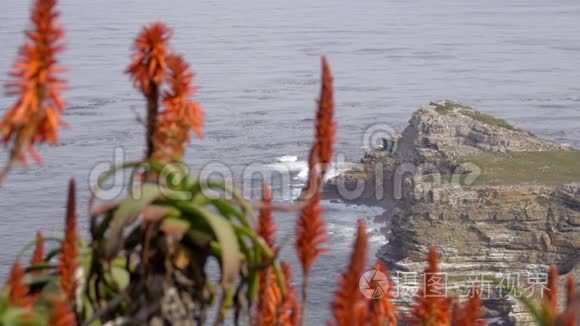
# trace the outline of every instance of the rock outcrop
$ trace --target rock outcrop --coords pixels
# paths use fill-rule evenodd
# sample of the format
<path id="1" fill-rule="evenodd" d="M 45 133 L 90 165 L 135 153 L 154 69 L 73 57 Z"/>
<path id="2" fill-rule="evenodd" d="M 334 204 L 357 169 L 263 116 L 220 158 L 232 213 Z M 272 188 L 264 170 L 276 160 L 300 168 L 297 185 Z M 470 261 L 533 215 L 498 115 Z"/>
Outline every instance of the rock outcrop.
<path id="1" fill-rule="evenodd" d="M 392 272 L 422 272 L 429 246 L 436 246 L 441 252 L 444 272 L 448 273 L 448 283 L 453 292 L 460 294 L 472 285 L 474 276 L 488 275 L 500 278 L 517 276 L 520 287 L 534 291 L 530 286 L 535 281 L 541 287 L 541 279 L 550 264 L 556 264 L 562 275 L 579 272 L 580 250 L 580 152 L 539 138 L 504 121 L 482 113 L 464 105 L 449 100 L 426 105 L 415 112 L 401 135 L 384 141 L 384 148 L 374 150 L 366 154 L 359 167 L 333 180 L 327 186 L 325 194 L 344 198 L 345 193 L 350 195 L 346 200 L 382 205 L 386 208 L 388 225 L 388 242 L 377 254 L 391 266 Z M 487 318 L 495 317 L 508 323 L 527 324 L 530 320 L 523 308 L 511 297 L 495 290 L 486 297 Z M 351 195 L 357 187 L 362 189 L 358 197 Z"/>

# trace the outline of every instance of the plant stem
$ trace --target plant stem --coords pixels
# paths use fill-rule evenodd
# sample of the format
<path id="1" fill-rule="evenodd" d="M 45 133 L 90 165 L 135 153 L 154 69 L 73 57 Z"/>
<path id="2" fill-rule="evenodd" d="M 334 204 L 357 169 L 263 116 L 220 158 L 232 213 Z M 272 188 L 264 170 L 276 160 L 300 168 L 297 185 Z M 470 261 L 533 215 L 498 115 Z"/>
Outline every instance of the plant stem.
<path id="1" fill-rule="evenodd" d="M 21 154 L 22 148 L 24 148 L 21 140 L 17 137 L 13 146 L 10 152 L 9 160 L 2 170 L 0 172 L 0 188 L 1 188 L 7 176 L 15 166 Z M 20 135 L 21 127 L 16 130 L 16 135 Z"/>
<path id="2" fill-rule="evenodd" d="M 218 315 L 217 314 L 216 319 L 214 325 L 215 326 L 223 325 L 225 320 L 227 316 L 228 310 L 231 306 L 236 292 L 236 287 L 231 287 L 229 288 L 222 288 L 222 295 L 220 299 Z"/>
<path id="3" fill-rule="evenodd" d="M 300 324 L 305 326 L 306 322 L 306 313 L 308 304 L 307 299 L 307 295 L 309 284 L 309 274 L 306 270 L 303 275 L 302 292 L 302 302 L 301 313 Z"/>
<path id="4" fill-rule="evenodd" d="M 12 156 L 4 168 L 0 172 L 0 187 L 2 186 L 8 174 L 12 169 L 14 166 L 16 162 L 16 158 L 15 160 Z"/>
<path id="5" fill-rule="evenodd" d="M 154 83 L 151 87 L 150 94 L 146 95 L 147 99 L 147 103 L 146 140 L 146 159 L 150 159 L 154 151 L 153 136 L 154 136 L 157 122 L 157 118 L 159 111 L 159 105 L 158 101 L 159 95 L 159 86 Z"/>

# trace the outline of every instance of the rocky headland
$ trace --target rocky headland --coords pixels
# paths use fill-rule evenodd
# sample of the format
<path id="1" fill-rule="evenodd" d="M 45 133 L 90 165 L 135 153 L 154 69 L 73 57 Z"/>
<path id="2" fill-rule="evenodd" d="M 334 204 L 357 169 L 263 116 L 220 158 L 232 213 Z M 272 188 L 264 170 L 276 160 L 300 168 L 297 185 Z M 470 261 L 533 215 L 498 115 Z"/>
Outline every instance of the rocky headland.
<path id="1" fill-rule="evenodd" d="M 580 151 L 542 139 L 503 120 L 482 113 L 462 104 L 450 101 L 439 101 L 423 106 L 413 114 L 402 134 L 384 140 L 384 146 L 367 152 L 357 167 L 326 183 L 325 196 L 357 203 L 380 205 L 385 208 L 386 234 L 387 241 L 378 254 L 389 266 L 394 275 L 398 272 L 422 272 L 429 247 L 434 246 L 439 249 L 450 292 L 464 293 L 478 275 L 491 275 L 499 279 L 510 278 L 521 288 L 533 290 L 534 282 L 541 283 L 541 277 L 550 264 L 556 264 L 561 274 L 562 285 L 566 273 L 574 273 L 580 278 Z M 531 321 L 525 310 L 513 297 L 499 291 L 484 293 L 486 316 L 498 323 L 524 325 Z M 536 293 L 526 294 L 537 296 L 541 290 L 535 289 Z M 410 299 L 400 298 L 403 304 Z M 478 286 L 489 286 L 482 281 Z"/>

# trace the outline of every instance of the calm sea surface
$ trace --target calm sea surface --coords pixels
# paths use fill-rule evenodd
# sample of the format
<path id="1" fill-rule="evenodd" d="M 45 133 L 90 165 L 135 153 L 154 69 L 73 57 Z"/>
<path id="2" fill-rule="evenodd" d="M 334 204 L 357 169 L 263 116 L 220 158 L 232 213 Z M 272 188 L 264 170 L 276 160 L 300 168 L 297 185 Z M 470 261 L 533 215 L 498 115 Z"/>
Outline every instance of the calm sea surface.
<path id="1" fill-rule="evenodd" d="M 63 132 L 58 147 L 42 150 L 44 165 L 13 173 L 0 192 L 0 277 L 4 277 L 17 251 L 40 229 L 59 235 L 62 226 L 66 181 L 73 176 L 80 184 L 80 203 L 88 198 L 88 175 L 95 162 L 112 161 L 115 148 L 124 147 L 126 159 L 140 158 L 143 152 L 143 128 L 135 121 L 136 112 L 143 114 L 143 102 L 124 74 L 131 42 L 144 23 L 161 20 L 176 29 L 173 46 L 187 58 L 197 72 L 198 98 L 207 112 L 206 139 L 194 141 L 188 150 L 187 161 L 196 169 L 211 160 L 231 166 L 235 172 L 252 163 L 268 166 L 284 155 L 297 156 L 295 167 L 302 167 L 312 138 L 312 119 L 319 86 L 319 57 L 327 54 L 334 70 L 339 129 L 337 150 L 353 162 L 360 158 L 363 133 L 368 127 L 378 123 L 401 129 L 417 106 L 435 99 L 459 100 L 558 142 L 580 147 L 580 3 L 576 0 L 451 1 L 417 0 L 332 0 L 305 1 L 254 0 L 243 1 L 62 0 L 60 6 L 69 46 L 62 60 L 69 70 L 70 89 L 65 95 L 69 105 L 63 118 L 72 126 Z M 356 219 L 380 214 L 380 210 L 325 203 L 331 240 L 329 253 L 318 262 L 314 271 L 309 320 L 311 325 L 321 325 L 328 318 L 327 307 L 337 275 L 344 266 Z M 29 1 L 0 0 L 0 82 L 5 83 L 27 24 Z M 282 240 L 293 234 L 293 217 L 280 215 L 279 233 Z M 86 205 L 82 203 L 79 214 L 84 227 L 87 218 Z M 0 100 L 0 112 L 14 101 L 3 96 Z M 376 250 L 385 238 L 373 237 L 372 250 Z M 292 179 L 294 190 L 303 182 L 298 175 Z M 291 256 L 292 241 L 288 241 L 285 256 Z"/>

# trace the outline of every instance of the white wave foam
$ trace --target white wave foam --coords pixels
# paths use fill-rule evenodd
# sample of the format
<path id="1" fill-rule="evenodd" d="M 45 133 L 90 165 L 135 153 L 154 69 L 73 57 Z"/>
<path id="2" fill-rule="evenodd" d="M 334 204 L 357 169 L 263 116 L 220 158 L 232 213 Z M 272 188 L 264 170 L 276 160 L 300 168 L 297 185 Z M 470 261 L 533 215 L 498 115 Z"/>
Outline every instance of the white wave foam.
<path id="1" fill-rule="evenodd" d="M 285 155 L 277 158 L 277 161 L 280 162 L 296 162 L 298 160 L 298 156 L 294 155 Z"/>
<path id="2" fill-rule="evenodd" d="M 354 226 L 335 223 L 327 223 L 327 231 L 330 237 L 337 243 L 342 243 L 350 245 L 354 239 L 356 232 L 356 227 Z M 371 223 L 368 223 L 367 226 L 368 239 L 369 243 L 384 243 L 386 240 L 385 236 L 379 232 L 375 231 L 379 228 L 375 225 L 371 225 Z"/>
<path id="3" fill-rule="evenodd" d="M 309 169 L 307 165 L 306 165 L 304 169 L 303 169 L 298 173 L 297 178 L 301 179 L 302 180 L 307 180 L 309 172 Z"/>
<path id="4" fill-rule="evenodd" d="M 280 157 L 276 158 L 276 162 L 271 163 L 266 165 L 267 168 L 276 171 L 283 173 L 289 173 L 293 176 L 292 187 L 292 198 L 297 199 L 308 177 L 309 173 L 309 169 L 307 161 L 299 160 L 297 155 L 285 155 Z M 332 165 L 325 177 L 325 181 L 335 177 L 347 171 L 357 164 L 355 163 L 341 163 L 337 165 Z"/>
<path id="5" fill-rule="evenodd" d="M 338 165 L 333 165 L 329 171 L 327 173 L 325 177 L 326 180 L 336 177 L 346 172 L 352 168 L 355 164 L 356 163 L 342 163 Z"/>
<path id="6" fill-rule="evenodd" d="M 308 170 L 307 163 L 304 161 L 288 161 L 286 162 L 278 162 L 272 163 L 267 165 L 269 168 L 277 171 L 284 172 L 286 171 L 294 174 L 298 174 L 303 173 L 304 169 Z"/>
<path id="7" fill-rule="evenodd" d="M 332 165 L 330 169 L 328 170 L 326 175 L 325 177 L 325 181 L 336 177 L 344 173 L 350 169 L 356 164 L 353 163 L 342 163 L 339 165 Z M 305 161 L 305 168 L 298 173 L 297 178 L 304 180 L 308 179 L 309 170 L 308 166 Z"/>
<path id="8" fill-rule="evenodd" d="M 294 200 L 298 199 L 298 198 L 302 192 L 302 187 L 295 187 L 291 189 L 291 194 L 292 200 Z"/>
<path id="9" fill-rule="evenodd" d="M 276 162 L 266 165 L 270 168 L 279 171 L 287 171 L 291 173 L 296 173 L 296 178 L 302 180 L 307 180 L 309 174 L 309 170 L 307 161 L 298 161 L 298 156 L 294 155 L 284 155 L 276 158 Z M 326 180 L 333 178 L 347 171 L 357 164 L 353 163 L 341 163 L 337 165 L 333 164 L 326 174 L 325 179 Z"/>
<path id="10" fill-rule="evenodd" d="M 384 243 L 386 242 L 386 238 L 384 234 L 376 234 L 372 233 L 374 234 L 369 234 L 369 236 L 368 241 L 372 243 L 377 242 Z"/>

